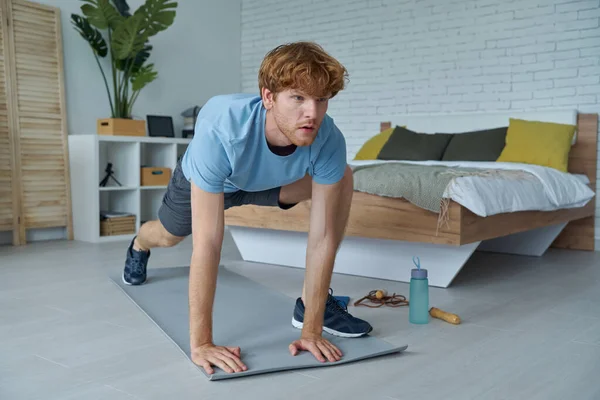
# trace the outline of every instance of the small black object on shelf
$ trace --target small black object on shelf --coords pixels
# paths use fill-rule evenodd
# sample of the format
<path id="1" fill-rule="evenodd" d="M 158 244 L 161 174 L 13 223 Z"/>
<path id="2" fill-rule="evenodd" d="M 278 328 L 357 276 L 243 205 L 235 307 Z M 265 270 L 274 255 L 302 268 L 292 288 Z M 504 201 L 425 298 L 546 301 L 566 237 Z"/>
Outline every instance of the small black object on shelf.
<path id="1" fill-rule="evenodd" d="M 202 107 L 197 105 L 184 110 L 181 114 L 182 117 L 184 117 L 184 126 L 182 130 L 182 137 L 184 138 L 193 137 L 198 114 Z"/>
<path id="2" fill-rule="evenodd" d="M 147 115 L 146 118 L 147 121 L 148 135 L 152 137 L 163 137 L 174 138 L 174 130 L 173 121 L 171 116 L 155 115 Z"/>
<path id="3" fill-rule="evenodd" d="M 105 170 L 106 174 L 105 176 L 100 183 L 100 187 L 105 187 L 108 182 L 108 181 L 111 177 L 119 186 L 123 185 L 116 179 L 114 175 L 114 171 L 112 169 L 112 163 L 107 163 L 106 169 Z"/>

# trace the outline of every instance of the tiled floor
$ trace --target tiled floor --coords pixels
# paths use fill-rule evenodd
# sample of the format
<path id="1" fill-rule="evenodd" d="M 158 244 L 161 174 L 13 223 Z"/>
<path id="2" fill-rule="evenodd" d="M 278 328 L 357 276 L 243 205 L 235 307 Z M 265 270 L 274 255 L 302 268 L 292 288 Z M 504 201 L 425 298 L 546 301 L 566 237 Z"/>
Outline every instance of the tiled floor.
<path id="1" fill-rule="evenodd" d="M 457 327 L 437 320 L 425 326 L 414 326 L 408 323 L 407 308 L 350 308 L 355 315 L 368 319 L 376 328 L 374 334 L 393 343 L 406 343 L 410 346 L 404 354 L 345 365 L 273 374 L 210 383 L 122 293 L 107 277 L 107 271 L 121 268 L 127 243 L 88 244 L 79 242 L 47 242 L 31 244 L 20 248 L 0 247 L 0 400 L 33 399 L 169 399 L 384 399 L 600 399 L 600 253 L 552 250 L 540 259 L 477 252 L 449 289 L 431 289 L 430 304 L 460 315 L 464 322 Z M 233 270 L 293 297 L 298 296 L 303 277 L 302 270 L 241 262 L 231 238 L 227 235 L 222 260 Z M 377 288 L 408 295 L 408 284 L 347 276 L 335 275 L 333 281 L 334 292 L 357 298 Z M 174 248 L 153 250 L 150 267 L 188 265 L 190 253 L 190 240 Z"/>

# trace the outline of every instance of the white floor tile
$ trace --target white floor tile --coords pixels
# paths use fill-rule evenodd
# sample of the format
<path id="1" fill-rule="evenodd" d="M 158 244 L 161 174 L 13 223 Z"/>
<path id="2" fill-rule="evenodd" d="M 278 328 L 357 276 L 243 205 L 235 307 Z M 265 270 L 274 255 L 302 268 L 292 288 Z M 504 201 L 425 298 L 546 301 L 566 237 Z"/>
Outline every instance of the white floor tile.
<path id="1" fill-rule="evenodd" d="M 542 258 L 482 253 L 475 253 L 449 289 L 430 288 L 430 304 L 460 316 L 463 324 L 455 326 L 436 319 L 421 327 L 408 323 L 408 307 L 356 308 L 352 303 L 375 288 L 409 297 L 409 284 L 336 274 L 332 280 L 333 294 L 351 296 L 350 312 L 373 323 L 374 334 L 395 344 L 409 344 L 408 350 L 400 355 L 371 359 L 351 364 L 300 370 L 215 382 L 210 382 L 107 277 L 108 271 L 121 271 L 128 242 L 94 244 L 58 241 L 18 247 L 0 247 L 0 399 L 220 399 L 227 398 L 264 399 L 302 399 L 311 398 L 344 399 L 514 399 L 600 399 L 596 375 L 600 365 L 600 253 L 558 250 L 552 249 Z M 231 269 L 292 298 L 300 296 L 305 270 L 242 262 L 230 236 L 226 234 L 221 261 Z M 150 276 L 153 268 L 188 265 L 191 254 L 191 239 L 174 248 L 153 250 L 149 265 Z"/>

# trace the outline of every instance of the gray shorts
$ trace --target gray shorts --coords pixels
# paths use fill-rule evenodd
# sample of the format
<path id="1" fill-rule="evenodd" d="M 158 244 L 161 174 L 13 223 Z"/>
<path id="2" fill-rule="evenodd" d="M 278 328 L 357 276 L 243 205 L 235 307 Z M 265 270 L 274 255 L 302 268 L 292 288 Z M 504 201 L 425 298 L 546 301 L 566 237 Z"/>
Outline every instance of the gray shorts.
<path id="1" fill-rule="evenodd" d="M 184 237 L 189 236 L 192 232 L 191 203 L 191 184 L 186 178 L 181 169 L 180 161 L 178 162 L 170 181 L 158 212 L 158 218 L 167 231 L 175 236 Z M 254 205 L 279 207 L 283 209 L 288 209 L 294 206 L 295 204 L 288 205 L 279 203 L 279 198 L 280 186 L 276 188 L 255 192 L 238 191 L 224 194 L 224 208 L 227 209 L 233 207 L 250 204 Z"/>

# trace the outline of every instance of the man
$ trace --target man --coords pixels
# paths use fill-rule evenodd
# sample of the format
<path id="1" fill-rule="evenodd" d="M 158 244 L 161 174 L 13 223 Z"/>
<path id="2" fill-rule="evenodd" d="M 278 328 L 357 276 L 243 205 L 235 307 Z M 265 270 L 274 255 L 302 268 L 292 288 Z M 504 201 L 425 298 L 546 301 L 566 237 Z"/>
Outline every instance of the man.
<path id="1" fill-rule="evenodd" d="M 337 250 L 343 237 L 349 213 L 353 190 L 352 173 L 346 162 L 345 139 L 326 112 L 329 100 L 344 88 L 347 73 L 344 67 L 315 43 L 299 42 L 276 47 L 265 56 L 259 71 L 259 85 L 261 96 L 242 94 L 217 96 L 209 100 L 198 114 L 194 137 L 182 159 L 175 169 L 156 220 L 145 223 L 129 247 L 123 275 L 124 282 L 133 285 L 142 284 L 146 278 L 146 268 L 151 248 L 173 246 L 191 234 L 193 239 L 189 290 L 191 359 L 212 375 L 214 365 L 228 372 L 239 372 L 248 369 L 241 360 L 239 347 L 214 345 L 212 334 L 212 311 L 224 229 L 224 209 L 245 204 L 279 207 L 285 210 L 304 200 L 311 199 L 310 229 L 308 239 L 305 284 L 293 310 L 292 324 L 301 330 L 300 338 L 289 345 L 292 356 L 303 350 L 309 351 L 320 361 L 338 361 L 342 355 L 341 351 L 322 336 L 322 331 L 345 337 L 363 336 L 373 329 L 367 322 L 354 317 L 328 292 Z"/>

